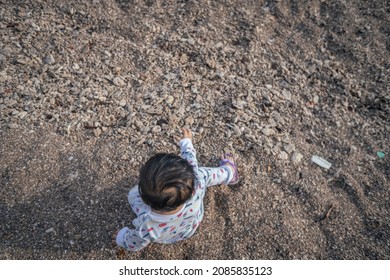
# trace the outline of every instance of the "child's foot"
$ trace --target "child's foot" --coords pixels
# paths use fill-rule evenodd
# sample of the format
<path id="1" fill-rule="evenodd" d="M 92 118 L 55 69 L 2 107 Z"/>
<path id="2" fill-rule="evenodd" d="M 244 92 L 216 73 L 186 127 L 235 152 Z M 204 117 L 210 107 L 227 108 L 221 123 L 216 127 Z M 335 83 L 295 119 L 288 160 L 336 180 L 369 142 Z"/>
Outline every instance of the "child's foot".
<path id="1" fill-rule="evenodd" d="M 235 161 L 232 154 L 227 153 L 222 155 L 221 154 L 220 166 L 223 165 L 229 165 L 233 170 L 234 171 L 232 180 L 227 184 L 229 185 L 234 185 L 238 183 L 239 182 L 239 178 L 237 166 L 236 167 Z"/>

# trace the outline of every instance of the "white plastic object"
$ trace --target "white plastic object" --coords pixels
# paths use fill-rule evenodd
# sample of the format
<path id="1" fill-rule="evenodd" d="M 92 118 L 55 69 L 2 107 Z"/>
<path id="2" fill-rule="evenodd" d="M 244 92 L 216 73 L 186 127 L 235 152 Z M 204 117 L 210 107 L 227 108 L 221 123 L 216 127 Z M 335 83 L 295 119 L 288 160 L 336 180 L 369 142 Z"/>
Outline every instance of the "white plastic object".
<path id="1" fill-rule="evenodd" d="M 311 159 L 311 161 L 322 167 L 326 169 L 329 169 L 331 167 L 331 163 L 330 163 L 324 159 L 318 156 L 314 155 L 313 155 Z"/>

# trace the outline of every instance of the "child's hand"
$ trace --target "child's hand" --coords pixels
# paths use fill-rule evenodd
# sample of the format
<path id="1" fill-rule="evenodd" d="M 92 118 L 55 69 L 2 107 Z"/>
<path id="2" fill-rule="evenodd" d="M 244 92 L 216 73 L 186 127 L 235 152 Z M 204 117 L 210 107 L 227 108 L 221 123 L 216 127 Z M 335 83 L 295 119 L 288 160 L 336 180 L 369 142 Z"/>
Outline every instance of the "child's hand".
<path id="1" fill-rule="evenodd" d="M 180 140 L 187 138 L 191 140 L 192 142 L 193 138 L 193 135 L 191 130 L 186 128 L 182 128 L 182 133 L 183 133 L 181 138 L 177 136 L 174 136 L 174 138 L 177 143 L 181 141 Z"/>
<path id="2" fill-rule="evenodd" d="M 191 130 L 186 128 L 182 128 L 182 130 L 183 134 L 182 139 L 187 138 L 189 138 L 192 142 L 193 138 L 193 135 Z"/>

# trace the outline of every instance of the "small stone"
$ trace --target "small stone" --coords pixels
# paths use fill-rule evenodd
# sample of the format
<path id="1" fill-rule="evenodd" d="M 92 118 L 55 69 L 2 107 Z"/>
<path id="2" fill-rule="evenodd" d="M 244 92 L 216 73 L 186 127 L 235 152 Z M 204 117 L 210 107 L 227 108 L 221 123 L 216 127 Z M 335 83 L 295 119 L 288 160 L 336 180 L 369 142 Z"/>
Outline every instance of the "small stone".
<path id="1" fill-rule="evenodd" d="M 147 108 L 147 113 L 153 115 L 161 115 L 163 112 L 163 107 L 161 106 L 154 106 L 156 107 L 151 107 Z"/>
<path id="2" fill-rule="evenodd" d="M 8 126 L 9 128 L 14 129 L 19 127 L 20 126 L 16 123 L 10 123 Z"/>
<path id="3" fill-rule="evenodd" d="M 272 129 L 268 128 L 263 128 L 261 131 L 264 135 L 269 136 L 276 134 L 274 133 L 276 132 Z"/>
<path id="4" fill-rule="evenodd" d="M 191 45 L 194 45 L 195 43 L 194 39 L 193 38 L 189 38 L 188 40 L 187 38 L 187 42 Z"/>
<path id="5" fill-rule="evenodd" d="M 0 53 L 0 63 L 3 63 L 1 62 L 6 61 L 6 56 L 4 56 L 4 55 Z"/>
<path id="6" fill-rule="evenodd" d="M 169 121 L 174 127 L 179 123 L 180 119 L 177 115 L 173 114 L 169 116 Z"/>
<path id="7" fill-rule="evenodd" d="M 172 105 L 174 101 L 174 97 L 171 95 L 167 97 L 166 102 L 167 104 Z"/>
<path id="8" fill-rule="evenodd" d="M 271 118 L 268 119 L 268 123 L 270 127 L 276 127 L 278 123 L 275 119 L 271 117 Z"/>
<path id="9" fill-rule="evenodd" d="M 23 57 L 18 57 L 16 60 L 17 63 L 24 65 L 29 65 L 31 64 L 31 60 L 28 58 L 21 56 Z"/>
<path id="10" fill-rule="evenodd" d="M 271 89 L 274 87 L 270 84 L 266 84 L 265 86 L 267 89 Z"/>
<path id="11" fill-rule="evenodd" d="M 54 228 L 53 227 L 48 229 L 44 232 L 48 233 L 55 232 Z"/>
<path id="12" fill-rule="evenodd" d="M 289 154 L 291 154 L 295 149 L 295 145 L 293 144 L 289 144 L 284 146 L 284 150 Z"/>
<path id="13" fill-rule="evenodd" d="M 208 67 L 209 66 L 211 69 L 215 69 L 216 67 L 216 62 L 214 60 L 210 59 L 206 59 L 206 63 Z"/>
<path id="14" fill-rule="evenodd" d="M 232 107 L 239 110 L 245 109 L 243 108 L 247 106 L 247 102 L 243 100 L 234 100 L 232 103 Z"/>
<path id="15" fill-rule="evenodd" d="M 368 154 L 366 154 L 365 157 L 367 160 L 374 161 L 376 160 L 376 158 Z"/>
<path id="16" fill-rule="evenodd" d="M 218 49 L 223 47 L 225 45 L 221 42 L 219 42 L 215 45 L 215 49 L 216 47 Z"/>
<path id="17" fill-rule="evenodd" d="M 50 65 L 55 64 L 55 60 L 53 56 L 54 55 L 49 54 L 45 56 L 43 60 L 44 65 L 45 64 L 49 64 Z"/>
<path id="18" fill-rule="evenodd" d="M 2 83 L 6 82 L 6 81 L 11 79 L 11 77 L 6 74 L 8 73 L 4 72 L 0 72 L 0 82 Z"/>
<path id="19" fill-rule="evenodd" d="M 319 97 L 320 96 L 316 95 L 313 97 L 313 102 L 314 104 L 318 104 L 319 102 Z"/>
<path id="20" fill-rule="evenodd" d="M 288 159 L 288 155 L 285 151 L 281 151 L 278 156 L 279 158 L 279 159 L 283 160 L 287 160 Z"/>
<path id="21" fill-rule="evenodd" d="M 160 133 L 161 131 L 161 126 L 157 125 L 153 127 L 152 130 L 153 133 Z"/>
<path id="22" fill-rule="evenodd" d="M 125 99 L 122 99 L 119 104 L 121 107 L 125 107 L 127 103 Z"/>
<path id="23" fill-rule="evenodd" d="M 197 94 L 198 94 L 198 89 L 193 85 L 192 84 L 191 89 L 192 93 Z"/>
<path id="24" fill-rule="evenodd" d="M 303 155 L 297 152 L 293 152 L 295 153 L 293 154 L 291 159 L 294 164 L 297 164 L 301 162 L 303 158 Z"/>
<path id="25" fill-rule="evenodd" d="M 195 109 L 199 109 L 203 107 L 202 106 L 200 103 L 194 103 L 193 105 Z"/>
<path id="26" fill-rule="evenodd" d="M 76 63 L 74 63 L 72 67 L 74 70 L 79 70 L 80 68 L 80 66 Z"/>
<path id="27" fill-rule="evenodd" d="M 136 128 L 139 129 L 140 129 L 144 126 L 142 122 L 138 120 L 136 120 L 135 123 Z"/>
<path id="28" fill-rule="evenodd" d="M 192 126 L 194 122 L 194 118 L 191 116 L 190 116 L 185 119 L 185 123 L 190 126 Z"/>
<path id="29" fill-rule="evenodd" d="M 284 136 L 281 140 L 282 142 L 286 144 L 290 144 L 290 138 L 289 140 L 288 136 Z"/>
<path id="30" fill-rule="evenodd" d="M 116 86 L 121 87 L 125 86 L 126 83 L 124 82 L 122 78 L 118 77 L 115 77 L 113 80 L 113 84 Z"/>
<path id="31" fill-rule="evenodd" d="M 282 91 L 283 97 L 287 100 L 291 100 L 291 93 L 289 91 L 285 90 Z"/>
<path id="32" fill-rule="evenodd" d="M 179 107 L 176 111 L 177 115 L 182 118 L 185 112 L 185 108 L 183 106 Z"/>
<path id="33" fill-rule="evenodd" d="M 240 127 L 238 125 L 234 125 L 233 129 L 234 133 L 238 136 L 241 136 L 242 133 Z"/>
<path id="34" fill-rule="evenodd" d="M 20 119 L 24 119 L 28 113 L 29 112 L 23 111 L 19 113 L 18 116 Z"/>
<path id="35" fill-rule="evenodd" d="M 184 53 L 183 53 L 180 58 L 180 62 L 183 64 L 187 63 L 188 61 L 188 56 Z"/>
<path id="36" fill-rule="evenodd" d="M 3 102 L 9 107 L 13 107 L 12 106 L 18 103 L 15 99 L 10 99 L 12 100 L 8 100 L 7 102 Z"/>
<path id="37" fill-rule="evenodd" d="M 102 132 L 100 128 L 96 128 L 95 130 L 94 128 L 94 133 L 95 137 L 99 137 L 102 133 Z"/>
<path id="38" fill-rule="evenodd" d="M 177 74 L 171 72 L 171 73 L 166 74 L 164 77 L 168 80 L 172 80 L 177 78 Z"/>
<path id="39" fill-rule="evenodd" d="M 117 66 L 112 69 L 113 73 L 117 74 L 121 72 L 121 68 Z"/>

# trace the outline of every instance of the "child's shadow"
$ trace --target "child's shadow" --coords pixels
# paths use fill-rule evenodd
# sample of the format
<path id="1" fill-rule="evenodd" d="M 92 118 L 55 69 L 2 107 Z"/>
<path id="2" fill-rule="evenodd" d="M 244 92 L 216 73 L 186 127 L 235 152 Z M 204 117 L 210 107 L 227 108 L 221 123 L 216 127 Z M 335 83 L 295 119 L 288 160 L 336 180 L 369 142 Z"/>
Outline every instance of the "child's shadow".
<path id="1" fill-rule="evenodd" d="M 60 178 L 42 194 L 36 195 L 10 206 L 0 202 L 0 217 L 1 223 L 0 240 L 0 259 L 102 259 L 115 258 L 115 251 L 111 243 L 112 235 L 125 225 L 129 225 L 135 216 L 127 202 L 127 193 L 137 180 L 131 177 L 125 178 L 111 187 L 101 191 L 96 191 L 93 179 L 85 177 L 68 185 Z"/>

